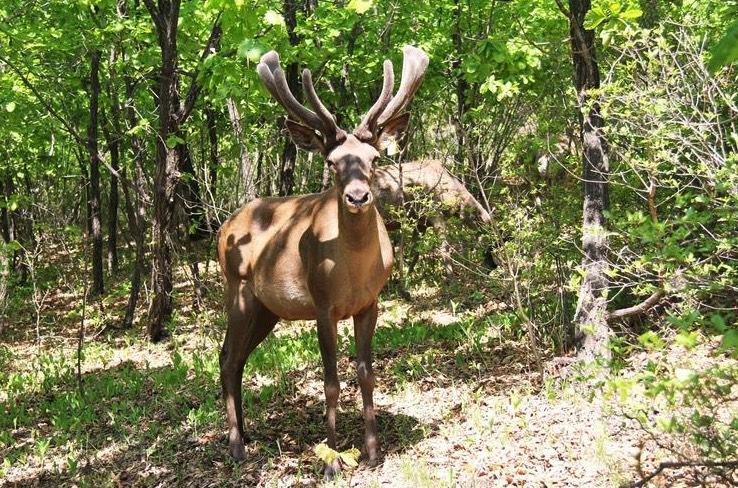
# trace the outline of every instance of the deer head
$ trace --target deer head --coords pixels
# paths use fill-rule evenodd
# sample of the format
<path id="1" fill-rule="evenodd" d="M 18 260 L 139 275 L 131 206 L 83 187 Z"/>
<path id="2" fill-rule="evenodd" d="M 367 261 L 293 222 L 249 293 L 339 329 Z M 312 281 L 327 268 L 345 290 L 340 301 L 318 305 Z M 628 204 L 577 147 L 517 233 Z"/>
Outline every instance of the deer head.
<path id="1" fill-rule="evenodd" d="M 289 116 L 286 122 L 286 128 L 295 144 L 304 150 L 320 153 L 335 175 L 336 186 L 344 208 L 351 213 L 364 213 L 373 203 L 370 183 L 380 151 L 386 148 L 390 142 L 402 136 L 407 128 L 410 114 L 402 112 L 409 103 L 422 80 L 429 61 L 427 55 L 421 49 L 405 46 L 404 51 L 402 78 L 398 92 L 393 96 L 394 75 L 391 60 L 384 61 L 384 81 L 380 97 L 363 117 L 359 125 L 349 134 L 338 126 L 336 120 L 317 96 L 310 71 L 305 69 L 302 74 L 303 89 L 314 111 L 297 101 L 288 86 L 284 72 L 281 68 L 278 53 L 272 51 L 262 56 L 257 71 L 275 100 L 287 110 Z"/>

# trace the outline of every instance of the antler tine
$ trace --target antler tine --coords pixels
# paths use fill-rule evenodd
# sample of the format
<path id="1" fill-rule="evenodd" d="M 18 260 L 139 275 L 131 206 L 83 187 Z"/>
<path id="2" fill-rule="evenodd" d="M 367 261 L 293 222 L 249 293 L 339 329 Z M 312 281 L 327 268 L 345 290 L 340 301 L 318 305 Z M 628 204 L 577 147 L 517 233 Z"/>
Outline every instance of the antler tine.
<path id="1" fill-rule="evenodd" d="M 302 74 L 303 88 L 311 105 L 315 110 L 318 117 L 322 120 L 325 130 L 321 131 L 326 138 L 342 139 L 341 134 L 345 132 L 338 127 L 334 116 L 324 105 L 319 98 L 314 88 L 311 73 L 308 69 L 304 69 Z"/>
<path id="2" fill-rule="evenodd" d="M 325 129 L 323 121 L 318 115 L 300 103 L 294 96 L 289 88 L 284 72 L 281 68 L 278 54 L 274 51 L 271 51 L 262 56 L 260 62 L 257 66 L 257 71 L 259 75 L 269 91 L 276 101 L 282 105 L 292 117 L 312 128 L 320 131 L 324 133 Z"/>
<path id="3" fill-rule="evenodd" d="M 392 62 L 389 60 L 385 60 L 384 65 L 384 78 L 383 87 L 379 97 L 374 104 L 364 116 L 359 125 L 354 131 L 354 135 L 363 140 L 370 139 L 374 136 L 378 116 L 383 112 L 392 98 L 392 92 L 394 85 L 394 75 Z"/>
<path id="4" fill-rule="evenodd" d="M 381 126 L 400 112 L 407 106 L 415 92 L 418 88 L 423 78 L 429 62 L 428 56 L 420 49 L 410 46 L 406 46 L 403 50 L 404 55 L 403 62 L 402 79 L 397 93 L 388 104 L 377 120 L 377 125 Z"/>

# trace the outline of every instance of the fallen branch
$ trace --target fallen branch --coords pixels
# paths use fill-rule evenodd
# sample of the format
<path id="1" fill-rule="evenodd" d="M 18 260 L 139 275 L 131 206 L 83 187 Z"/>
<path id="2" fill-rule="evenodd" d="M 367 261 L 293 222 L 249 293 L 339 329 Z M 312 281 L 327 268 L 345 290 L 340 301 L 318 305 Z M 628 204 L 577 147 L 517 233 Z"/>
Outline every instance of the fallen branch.
<path id="1" fill-rule="evenodd" d="M 606 312 L 605 321 L 613 321 L 619 319 L 643 314 L 644 313 L 652 308 L 659 303 L 663 295 L 663 292 L 657 291 L 641 303 L 630 307 L 624 308 L 610 312 Z"/>

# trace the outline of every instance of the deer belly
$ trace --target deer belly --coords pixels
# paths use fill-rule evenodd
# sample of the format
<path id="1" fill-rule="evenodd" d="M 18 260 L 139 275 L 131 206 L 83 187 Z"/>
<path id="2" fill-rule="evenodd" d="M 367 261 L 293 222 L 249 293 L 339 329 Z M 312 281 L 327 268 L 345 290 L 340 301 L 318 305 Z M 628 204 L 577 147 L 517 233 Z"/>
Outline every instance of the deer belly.
<path id="1" fill-rule="evenodd" d="M 291 281 L 277 281 L 269 283 L 256 283 L 255 292 L 258 299 L 271 311 L 276 315 L 283 319 L 291 320 L 302 319 L 315 319 L 315 306 L 310 294 L 304 284 Z"/>

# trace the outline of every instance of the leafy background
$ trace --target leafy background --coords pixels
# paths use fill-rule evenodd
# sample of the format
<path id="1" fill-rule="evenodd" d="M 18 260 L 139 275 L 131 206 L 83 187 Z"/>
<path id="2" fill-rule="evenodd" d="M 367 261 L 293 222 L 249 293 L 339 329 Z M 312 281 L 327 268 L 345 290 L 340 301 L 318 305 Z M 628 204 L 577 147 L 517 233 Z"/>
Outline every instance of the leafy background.
<path id="1" fill-rule="evenodd" d="M 353 126 L 378 94 L 382 60 L 390 58 L 398 70 L 404 43 L 424 48 L 432 60 L 425 80 L 412 105 L 412 127 L 394 160 L 437 159 L 461 179 L 494 216 L 491 226 L 469 225 L 452 218 L 448 226 L 454 276 L 447 283 L 436 232 L 414 235 L 417 222 L 404 214 L 394 242 L 404 241 L 405 266 L 381 295 L 382 314 L 375 341 L 380 433 L 386 457 L 381 467 L 348 469 L 334 485 L 491 486 L 736 485 L 736 448 L 736 225 L 738 203 L 735 57 L 735 1 L 595 0 L 588 10 L 584 27 L 594 30 L 603 85 L 594 93 L 605 120 L 610 155 L 608 233 L 610 267 L 608 311 L 624 310 L 657 293 L 659 302 L 646 312 L 610 322 L 612 360 L 602 364 L 570 365 L 575 337 L 573 318 L 581 275 L 582 160 L 567 19 L 554 2 L 447 1 L 183 1 L 179 10 L 177 44 L 181 95 L 199 90 L 190 116 L 166 144 L 188 148 L 192 168 L 182 169 L 182 186 L 195 190 L 198 215 L 178 208 L 174 251 L 174 312 L 167 324 L 170 340 L 153 344 L 144 330 L 152 291 L 149 285 L 159 112 L 157 93 L 162 58 L 156 27 L 144 1 L 109 0 L 76 2 L 9 0 L 0 5 L 0 204 L 3 238 L 0 242 L 0 452 L 0 484 L 12 486 L 233 486 L 322 484 L 316 450 L 324 434 L 320 361 L 313 324 L 284 324 L 250 357 L 245 388 L 249 461 L 238 467 L 227 457 L 216 356 L 225 329 L 212 238 L 192 239 L 205 227 L 214 228 L 252 195 L 278 194 L 286 183 L 283 115 L 256 77 L 255 64 L 264 52 L 276 48 L 285 63 L 311 69 L 321 96 L 345 127 Z M 104 290 L 92 294 L 95 239 L 91 222 L 93 166 L 90 157 L 91 60 L 99 53 L 99 213 Z M 361 428 L 349 333 L 341 329 L 341 451 L 361 445 Z M 294 160 L 293 193 L 317 192 L 323 185 L 323 161 L 298 152 Z M 140 297 L 126 319 L 137 268 L 142 276 Z M 216 24 L 223 30 L 218 47 L 203 51 Z M 482 263 L 489 248 L 497 259 L 495 268 Z M 426 216 L 437 205 L 418 200 Z"/>

